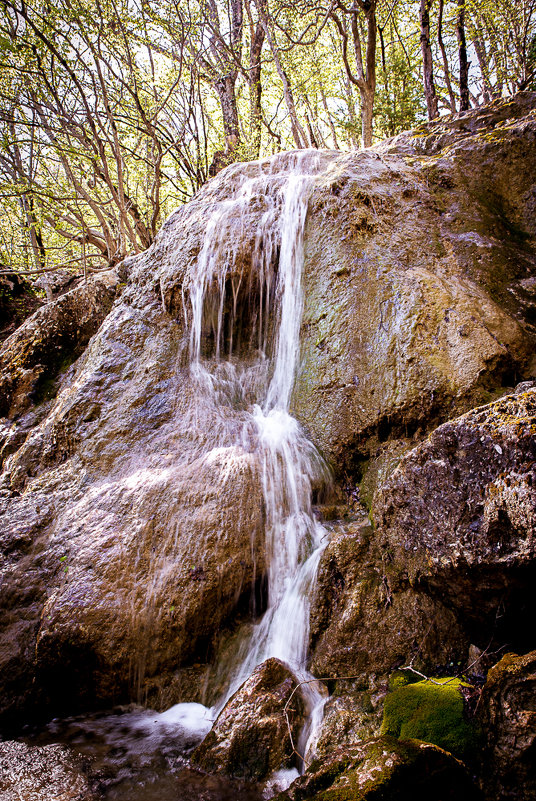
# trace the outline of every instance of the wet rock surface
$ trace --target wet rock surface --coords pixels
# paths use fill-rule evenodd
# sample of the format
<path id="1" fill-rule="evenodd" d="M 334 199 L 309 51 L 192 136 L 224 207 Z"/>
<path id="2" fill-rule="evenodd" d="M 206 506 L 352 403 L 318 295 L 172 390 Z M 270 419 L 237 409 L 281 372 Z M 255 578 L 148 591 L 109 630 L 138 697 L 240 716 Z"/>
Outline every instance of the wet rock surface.
<path id="1" fill-rule="evenodd" d="M 193 763 L 210 772 L 221 772 L 238 777 L 262 779 L 283 766 L 293 765 L 296 760 L 291 741 L 297 746 L 300 731 L 305 721 L 305 704 L 295 678 L 286 666 L 274 657 L 257 666 L 250 677 L 226 704 L 208 735 L 192 756 Z M 284 707 L 293 695 L 288 711 L 288 723 Z"/>
<path id="2" fill-rule="evenodd" d="M 510 395 L 441 426 L 421 445 L 408 454 L 377 494 L 374 503 L 374 516 L 388 583 L 392 590 L 409 586 L 423 589 L 428 595 L 453 609 L 475 643 L 493 636 L 521 649 L 531 637 L 529 621 L 533 619 L 534 607 L 531 588 L 536 574 L 534 528 L 536 508 L 536 390 Z"/>
<path id="3" fill-rule="evenodd" d="M 319 753 L 328 754 L 339 735 L 348 743 L 377 733 L 388 674 L 408 663 L 431 674 L 467 663 L 469 650 L 507 642 L 523 651 L 532 648 L 533 586 L 535 391 L 529 384 L 508 395 L 520 378 L 534 377 L 534 253 L 535 95 L 525 93 L 486 109 L 432 124 L 364 153 L 318 152 L 306 226 L 301 364 L 292 409 L 351 494 L 363 476 L 362 495 L 373 512 L 375 530 L 354 520 L 334 530 L 322 559 L 311 625 L 312 671 L 340 683 L 341 701 L 331 701 Z M 183 311 L 211 212 L 250 176 L 288 170 L 294 155 L 282 154 L 260 164 L 232 165 L 170 217 L 152 248 L 125 266 L 126 285 L 113 304 L 110 287 L 86 302 L 88 319 L 59 344 L 51 310 L 67 309 L 71 292 L 48 305 L 4 343 L 1 451 L 0 713 L 7 730 L 28 714 L 65 714 L 135 698 L 161 709 L 183 700 L 213 702 L 203 694 L 220 631 L 261 613 L 265 604 L 264 505 L 254 431 L 235 441 L 256 395 L 251 385 L 224 401 L 226 418 L 210 403 L 191 411 L 200 389 L 188 367 L 190 335 Z M 259 279 L 251 274 L 251 257 L 268 198 L 260 193 L 244 199 L 239 220 L 230 219 L 218 242 L 229 285 L 221 341 L 235 353 L 220 384 L 257 358 L 256 324 L 262 310 Z M 232 699 L 214 734 L 214 753 L 233 731 L 243 775 L 261 775 L 277 762 L 250 764 L 284 731 L 273 710 L 288 691 L 288 675 L 259 688 L 267 728 L 247 729 L 258 708 L 244 699 L 244 717 Z M 202 357 L 214 358 L 216 333 L 206 330 L 202 342 Z M 415 746 L 414 759 L 446 760 L 423 746 Z M 45 365 L 39 331 L 43 325 L 52 354 Z M 223 748 L 213 765 L 237 764 Z M 395 765 L 401 747 L 392 743 L 384 748 Z M 356 746 L 354 765 L 373 758 Z M 39 391 L 50 377 L 55 383 L 49 397 Z M 462 411 L 501 396 L 506 396 L 457 418 Z M 215 290 L 204 316 L 214 318 Z M 280 245 L 270 242 L 273 265 Z M 251 756 L 239 755 L 248 741 Z"/>
<path id="4" fill-rule="evenodd" d="M 302 365 L 294 391 L 294 411 L 342 477 L 345 473 L 359 477 L 360 465 L 387 439 L 429 430 L 432 426 L 492 398 L 495 391 L 512 386 L 517 376 L 533 372 L 535 288 L 534 176 L 536 172 L 534 94 L 524 93 L 511 99 L 403 134 L 371 151 L 341 155 L 319 181 L 312 196 L 305 252 L 305 304 L 302 328 Z"/>
<path id="5" fill-rule="evenodd" d="M 56 744 L 41 746 L 29 746 L 21 742 L 13 741 L 0 742 L 0 798 L 4 801 L 96 801 L 97 795 L 93 793 L 87 774 L 88 765 L 81 758 L 76 756 L 67 746 Z"/>
<path id="6" fill-rule="evenodd" d="M 368 801 L 383 799 L 391 801 L 427 801 L 432 798 L 444 801 L 475 801 L 481 797 L 462 763 L 440 748 L 417 740 L 401 741 L 386 736 L 343 748 L 336 749 L 327 757 L 312 764 L 305 775 L 295 781 L 287 792 L 276 795 L 276 801 Z"/>
<path id="7" fill-rule="evenodd" d="M 488 798 L 532 798 L 536 796 L 536 762 L 534 757 L 536 749 L 536 650 L 522 656 L 507 654 L 488 672 L 479 707 L 479 718 L 483 729 L 485 746 L 482 754 L 481 781 Z"/>

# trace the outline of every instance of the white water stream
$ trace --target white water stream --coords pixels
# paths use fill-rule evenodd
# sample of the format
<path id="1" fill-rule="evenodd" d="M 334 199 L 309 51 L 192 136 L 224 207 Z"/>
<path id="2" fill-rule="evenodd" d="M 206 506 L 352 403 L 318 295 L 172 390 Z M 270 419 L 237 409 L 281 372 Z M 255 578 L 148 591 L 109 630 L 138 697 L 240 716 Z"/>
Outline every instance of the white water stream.
<path id="1" fill-rule="evenodd" d="M 302 293 L 303 238 L 309 198 L 314 177 L 322 165 L 316 152 L 304 152 L 287 157 L 287 169 L 266 169 L 266 162 L 253 177 L 243 176 L 231 198 L 214 204 L 201 251 L 185 283 L 183 301 L 190 332 L 190 371 L 195 380 L 198 409 L 209 408 L 225 430 L 221 445 L 207 452 L 205 459 L 228 457 L 230 471 L 234 452 L 230 440 L 256 455 L 260 468 L 266 520 L 265 545 L 268 585 L 267 609 L 236 657 L 225 694 L 210 712 L 199 706 L 200 734 L 257 665 L 272 656 L 286 662 L 300 683 L 310 715 L 297 747 L 305 756 L 312 748 L 326 698 L 326 691 L 306 670 L 310 599 L 321 553 L 326 543 L 326 532 L 313 515 L 311 501 L 313 481 L 327 481 L 326 467 L 289 411 L 299 352 L 299 336 L 303 304 Z M 249 264 L 244 262 L 240 231 L 258 200 L 263 199 Z M 257 288 L 248 326 L 244 326 L 243 309 L 239 309 L 245 283 Z M 239 321 L 246 330 L 249 350 L 246 356 L 234 350 L 238 336 L 234 333 Z M 182 703 L 173 709 L 180 715 Z M 225 414 L 231 406 L 236 413 Z M 221 407 L 220 416 L 213 412 Z"/>
<path id="2" fill-rule="evenodd" d="M 309 761 L 313 753 L 328 692 L 306 669 L 310 606 L 320 557 L 327 542 L 327 532 L 315 518 L 312 507 L 312 491 L 331 482 L 325 463 L 289 411 L 298 362 L 303 299 L 302 294 L 303 240 L 309 200 L 316 176 L 329 166 L 329 153 L 307 151 L 280 155 L 270 160 L 230 168 L 207 187 L 199 207 L 193 206 L 192 218 L 205 232 L 197 257 L 193 257 L 183 282 L 183 306 L 189 337 L 188 370 L 179 399 L 180 450 L 174 444 L 175 418 L 160 436 L 167 447 L 171 437 L 171 454 L 153 471 L 158 477 L 172 470 L 175 461 L 209 472 L 221 493 L 233 492 L 233 482 L 247 464 L 249 487 L 262 489 L 263 517 L 263 613 L 254 625 L 244 625 L 227 647 L 210 680 L 220 697 L 212 709 L 196 703 L 179 703 L 161 714 L 140 707 L 117 709 L 93 715 L 52 721 L 41 735 L 44 743 L 65 742 L 94 761 L 106 779 L 105 797 L 117 801 L 212 798 L 223 801 L 237 797 L 236 785 L 226 777 L 204 777 L 188 770 L 185 753 L 201 741 L 228 699 L 263 661 L 274 656 L 288 665 L 301 687 L 309 718 L 295 747 Z M 168 536 L 172 545 L 155 567 L 145 590 L 149 611 L 169 573 L 177 569 L 177 546 L 182 534 L 187 541 L 188 556 L 194 564 L 202 564 L 206 543 L 202 534 L 189 536 L 170 512 Z M 240 522 L 259 521 L 259 492 L 250 511 L 241 483 L 232 496 L 240 506 Z M 289 785 L 298 772 L 294 769 L 276 772 L 262 790 L 265 798 Z M 124 486 L 128 492 L 151 480 L 151 470 L 137 469 L 127 474 Z M 251 522 L 251 554 L 259 553 L 258 522 Z M 259 801 L 259 788 L 241 788 L 239 797 Z M 231 535 L 223 515 L 215 530 L 224 538 Z M 143 638 L 137 676 L 144 675 L 146 652 Z M 173 231 L 168 252 L 184 246 Z"/>

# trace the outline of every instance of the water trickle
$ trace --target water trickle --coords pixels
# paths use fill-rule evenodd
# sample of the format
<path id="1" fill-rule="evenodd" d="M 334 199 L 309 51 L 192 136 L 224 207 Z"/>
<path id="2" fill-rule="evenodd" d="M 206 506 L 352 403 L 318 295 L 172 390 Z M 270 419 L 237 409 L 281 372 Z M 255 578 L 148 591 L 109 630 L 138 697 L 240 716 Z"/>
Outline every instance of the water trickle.
<path id="1" fill-rule="evenodd" d="M 219 417 L 226 442 L 232 440 L 256 456 L 260 469 L 266 518 L 265 543 L 267 571 L 267 609 L 236 656 L 226 691 L 212 711 L 214 717 L 256 666 L 271 656 L 288 663 L 302 685 L 310 715 L 300 741 L 301 753 L 306 753 L 322 715 L 325 691 L 306 670 L 310 596 L 327 533 L 314 517 L 311 505 L 313 483 L 328 480 L 325 465 L 289 411 L 299 351 L 299 337 L 302 309 L 301 277 L 303 260 L 303 240 L 308 202 L 315 174 L 322 168 L 321 156 L 307 151 L 289 158 L 287 170 L 267 171 L 260 164 L 258 174 L 243 178 L 233 197 L 215 205 L 197 261 L 191 267 L 184 289 L 184 304 L 190 331 L 190 369 L 196 383 L 199 404 Z M 253 248 L 244 255 L 242 232 L 254 206 L 260 205 Z M 246 322 L 242 305 L 246 298 L 249 318 Z M 209 460 L 220 445 L 206 454 Z M 228 409 L 240 410 L 238 414 L 226 414 Z"/>

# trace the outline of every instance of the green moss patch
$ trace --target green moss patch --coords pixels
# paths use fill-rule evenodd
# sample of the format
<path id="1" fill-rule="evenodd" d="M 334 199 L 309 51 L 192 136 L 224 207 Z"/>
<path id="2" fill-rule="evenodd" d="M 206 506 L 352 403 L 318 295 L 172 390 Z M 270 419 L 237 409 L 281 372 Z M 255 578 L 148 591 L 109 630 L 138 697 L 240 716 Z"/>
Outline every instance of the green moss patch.
<path id="1" fill-rule="evenodd" d="M 477 736 L 476 727 L 464 717 L 464 703 L 460 688 L 467 685 L 457 679 L 446 678 L 420 681 L 416 683 L 398 687 L 388 694 L 385 701 L 381 733 L 393 736 L 403 740 L 416 739 L 435 744 L 459 757 L 467 756 L 475 747 Z"/>

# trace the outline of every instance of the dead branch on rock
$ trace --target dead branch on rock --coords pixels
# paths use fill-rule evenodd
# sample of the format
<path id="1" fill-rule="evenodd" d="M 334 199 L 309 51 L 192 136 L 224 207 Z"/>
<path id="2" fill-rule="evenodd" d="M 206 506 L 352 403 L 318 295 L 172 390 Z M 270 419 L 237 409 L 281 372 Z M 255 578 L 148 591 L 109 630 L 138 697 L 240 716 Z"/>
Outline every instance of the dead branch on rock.
<path id="1" fill-rule="evenodd" d="M 308 767 L 310 763 L 308 763 L 304 756 L 299 753 L 295 746 L 290 723 L 289 712 L 289 706 L 293 697 L 296 692 L 302 685 L 325 681 L 357 680 L 360 676 L 356 676 L 326 677 L 319 677 L 301 681 L 295 686 L 286 702 L 283 710 L 286 720 L 292 751 L 305 766 Z"/>

